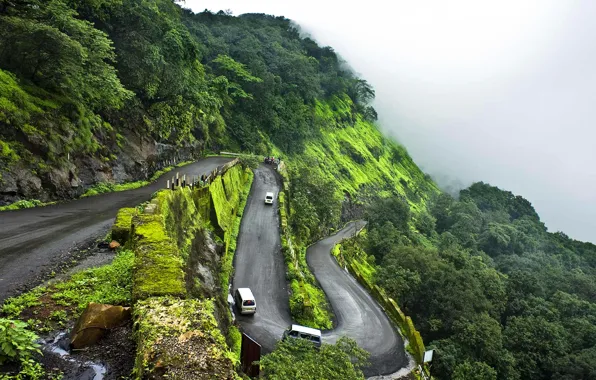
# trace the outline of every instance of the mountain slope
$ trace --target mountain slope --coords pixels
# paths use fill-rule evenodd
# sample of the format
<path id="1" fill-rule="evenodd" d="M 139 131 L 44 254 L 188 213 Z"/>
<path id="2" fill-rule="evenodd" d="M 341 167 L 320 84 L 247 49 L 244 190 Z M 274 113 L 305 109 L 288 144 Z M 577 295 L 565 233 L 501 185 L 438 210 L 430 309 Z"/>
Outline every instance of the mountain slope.
<path id="1" fill-rule="evenodd" d="M 341 60 L 330 47 L 319 47 L 313 40 L 301 38 L 298 29 L 286 18 L 263 15 L 244 15 L 240 17 L 208 13 L 193 14 L 168 0 L 144 1 L 135 0 L 109 1 L 85 0 L 21 0 L 1 3 L 0 12 L 0 29 L 5 37 L 0 42 L 0 170 L 4 179 L 0 189 L 4 203 L 23 198 L 57 199 L 79 195 L 96 182 L 119 182 L 146 178 L 167 160 L 188 158 L 210 149 L 224 148 L 266 154 L 276 147 L 288 154 L 302 154 L 308 142 L 317 140 L 323 131 L 352 126 L 360 120 L 374 121 L 376 113 L 369 103 L 375 92 L 368 84 L 344 68 Z"/>

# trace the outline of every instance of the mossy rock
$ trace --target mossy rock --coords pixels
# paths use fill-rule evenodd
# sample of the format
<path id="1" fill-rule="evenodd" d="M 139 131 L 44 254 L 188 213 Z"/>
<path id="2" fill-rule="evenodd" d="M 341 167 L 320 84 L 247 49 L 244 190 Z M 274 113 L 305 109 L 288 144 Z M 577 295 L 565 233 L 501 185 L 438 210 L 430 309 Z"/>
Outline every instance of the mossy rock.
<path id="1" fill-rule="evenodd" d="M 212 300 L 178 299 L 167 297 L 157 297 L 137 302 L 133 314 L 136 328 L 135 337 L 137 344 L 137 352 L 133 374 L 134 378 L 139 379 L 235 379 L 233 355 L 228 349 L 214 316 L 214 304 Z"/>
<path id="2" fill-rule="evenodd" d="M 217 177 L 210 183 L 209 189 L 211 196 L 212 204 L 217 222 L 217 227 L 219 227 L 223 233 L 231 228 L 233 209 L 226 197 L 222 177 Z"/>
<path id="3" fill-rule="evenodd" d="M 415 330 L 411 336 L 409 337 L 410 347 L 411 345 L 413 352 L 414 350 L 414 357 L 415 361 L 419 364 L 421 364 L 423 360 L 423 356 L 425 351 L 425 347 L 423 341 L 419 332 Z"/>
<path id="4" fill-rule="evenodd" d="M 147 215 L 143 214 L 133 217 L 133 244 L 135 255 L 133 275 L 133 299 L 138 300 L 153 296 L 168 295 L 182 297 L 186 296 L 186 292 L 184 276 L 184 262 L 174 241 L 166 235 L 162 215 Z"/>
<path id="5" fill-rule="evenodd" d="M 112 227 L 111 237 L 122 245 L 126 245 L 129 241 L 131 232 L 132 218 L 138 214 L 137 208 L 123 208 L 119 210 L 116 219 Z"/>
<path id="6" fill-rule="evenodd" d="M 389 298 L 388 301 L 390 306 L 388 309 L 398 325 L 402 327 L 405 322 L 405 316 L 397 304 L 393 299 Z"/>
<path id="7" fill-rule="evenodd" d="M 407 316 L 406 315 L 405 322 L 406 320 L 405 327 L 407 338 L 410 339 L 412 335 L 416 330 L 413 324 L 411 317 Z"/>

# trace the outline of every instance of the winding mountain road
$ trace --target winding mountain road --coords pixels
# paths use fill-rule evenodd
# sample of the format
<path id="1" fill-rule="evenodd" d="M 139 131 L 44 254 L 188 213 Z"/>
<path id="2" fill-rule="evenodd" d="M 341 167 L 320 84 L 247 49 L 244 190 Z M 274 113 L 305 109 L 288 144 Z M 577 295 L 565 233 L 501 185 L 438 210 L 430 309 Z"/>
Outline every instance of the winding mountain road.
<path id="1" fill-rule="evenodd" d="M 282 253 L 278 227 L 279 221 L 276 201 L 273 206 L 264 204 L 265 193 L 271 191 L 277 194 L 280 190 L 281 186 L 274 171 L 268 167 L 262 166 L 255 170 L 255 176 L 242 220 L 235 258 L 235 272 L 233 280 L 233 288 L 250 287 L 257 301 L 257 313 L 253 316 L 236 316 L 246 333 L 262 345 L 264 353 L 270 352 L 281 337 L 284 331 L 292 322 L 288 303 L 289 295 L 285 275 L 286 270 Z M 356 340 L 359 345 L 370 353 L 370 366 L 364 370 L 366 377 L 393 373 L 408 364 L 401 336 L 397 333 L 383 311 L 365 290 L 331 257 L 330 252 L 335 243 L 353 234 L 355 230 L 362 227 L 362 223 L 351 223 L 338 233 L 315 244 L 307 249 L 307 261 L 326 294 L 336 315 L 337 325 L 335 329 L 324 333 L 322 342 L 333 343 L 342 336 L 346 335 Z"/>
<path id="2" fill-rule="evenodd" d="M 46 207 L 0 213 L 0 303 L 18 292 L 22 286 L 38 276 L 72 247 L 96 238 L 101 231 L 109 227 L 120 208 L 134 206 L 149 199 L 154 192 L 165 187 L 166 180 L 173 175 L 169 172 L 152 184 L 135 190 L 105 194 Z M 264 204 L 265 193 L 271 191 L 277 194 L 282 186 L 276 174 L 270 167 L 263 165 L 257 169 L 242 220 L 235 258 L 234 288 L 250 286 L 257 300 L 257 313 L 253 316 L 237 316 L 244 330 L 262 345 L 265 353 L 270 352 L 292 321 L 289 308 L 289 293 L 285 275 L 286 269 L 281 249 L 277 201 L 273 206 Z M 378 305 L 362 287 L 344 270 L 340 268 L 329 253 L 336 242 L 351 235 L 362 224 L 352 223 L 338 233 L 315 244 L 307 249 L 307 262 L 326 293 L 336 315 L 337 325 L 335 329 L 324 333 L 323 342 L 332 343 L 344 334 L 356 340 L 359 346 L 371 353 L 370 366 L 363 371 L 369 376 L 392 373 L 408 364 L 402 340 Z M 224 157 L 211 157 L 175 170 L 181 174 L 194 175 L 206 174 L 232 160 Z"/>
<path id="3" fill-rule="evenodd" d="M 206 174 L 232 160 L 227 157 L 209 157 L 167 173 L 149 185 L 138 189 L 104 194 L 50 206 L 21 210 L 0 212 L 0 304 L 7 298 L 16 294 L 22 286 L 38 276 L 59 259 L 62 253 L 71 249 L 75 246 L 96 238 L 101 231 L 109 228 L 119 209 L 123 207 L 133 207 L 149 199 L 155 191 L 165 188 L 167 179 L 171 178 L 173 173 L 187 174 L 187 176 L 198 176 Z"/>

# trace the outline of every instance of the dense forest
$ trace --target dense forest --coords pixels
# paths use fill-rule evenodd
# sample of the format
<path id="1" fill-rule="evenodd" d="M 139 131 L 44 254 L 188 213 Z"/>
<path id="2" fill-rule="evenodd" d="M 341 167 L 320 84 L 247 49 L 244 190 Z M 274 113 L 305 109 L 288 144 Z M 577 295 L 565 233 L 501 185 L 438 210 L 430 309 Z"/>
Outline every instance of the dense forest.
<path id="1" fill-rule="evenodd" d="M 255 14 L 232 17 L 222 12 L 194 14 L 169 0 L 10 0 L 1 0 L 0 5 L 0 138 L 0 174 L 15 181 L 17 186 L 4 185 L 3 195 L 15 195 L 19 198 L 73 196 L 72 187 L 87 186 L 102 179 L 117 180 L 115 167 L 126 164 L 121 156 L 142 149 L 145 139 L 177 147 L 193 147 L 199 151 L 225 149 L 271 155 L 274 145 L 286 154 L 303 152 L 306 140 L 317 137 L 322 129 L 349 126 L 360 120 L 375 120 L 376 113 L 369 103 L 375 95 L 371 86 L 351 73 L 331 48 L 319 46 L 310 38 L 301 38 L 299 30 L 286 18 Z M 336 113 L 333 107 L 337 102 L 347 107 Z M 132 156 L 138 162 L 146 156 Z"/>
<path id="2" fill-rule="evenodd" d="M 521 197 L 481 182 L 460 191 L 458 200 L 444 193 L 435 197 L 429 206 L 429 211 L 412 217 L 406 203 L 398 198 L 387 199 L 369 209 L 369 232 L 359 242 L 377 265 L 374 279 L 396 299 L 406 314 L 411 315 L 427 346 L 436 349 L 432 372 L 437 378 L 462 380 L 477 379 L 596 379 L 596 245 L 572 240 L 562 233 L 549 233 L 530 203 Z M 417 226 L 417 232 L 409 228 L 408 221 Z"/>

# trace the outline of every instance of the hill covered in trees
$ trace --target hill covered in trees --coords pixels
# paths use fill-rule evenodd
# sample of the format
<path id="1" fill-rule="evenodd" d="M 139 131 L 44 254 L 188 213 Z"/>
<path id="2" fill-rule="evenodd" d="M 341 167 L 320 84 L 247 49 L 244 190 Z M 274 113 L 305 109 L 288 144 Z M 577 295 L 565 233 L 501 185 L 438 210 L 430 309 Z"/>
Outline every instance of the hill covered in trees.
<path id="1" fill-rule="evenodd" d="M 406 203 L 393 197 L 369 208 L 369 229 L 366 237 L 359 237 L 356 246 L 370 254 L 374 270 L 373 280 L 396 299 L 406 314 L 411 315 L 428 348 L 436 348 L 432 375 L 440 379 L 468 380 L 525 379 L 596 379 L 596 245 L 570 239 L 564 233 L 549 233 L 531 204 L 522 197 L 480 182 L 460 191 L 458 200 L 443 192 L 429 203 L 429 212 L 419 214 L 416 232 L 407 226 L 411 216 Z M 424 235 L 423 239 L 416 238 L 417 230 Z"/>
<path id="2" fill-rule="evenodd" d="M 207 12 L 194 14 L 169 0 L 142 1 L 138 0 L 13 0 L 0 2 L 0 137 L 0 191 L 4 203 L 24 198 L 55 199 L 80 195 L 86 187 L 98 182 L 120 182 L 147 178 L 163 160 L 176 157 L 180 160 L 211 150 L 224 149 L 262 154 L 303 154 L 309 141 L 320 141 L 322 134 L 364 124 L 364 129 L 376 132 L 370 123 L 376 119 L 376 112 L 369 104 L 375 93 L 368 83 L 350 72 L 332 48 L 319 46 L 310 38 L 301 38 L 299 29 L 286 18 L 252 14 L 235 17 Z M 387 151 L 389 157 L 410 159 L 404 149 L 382 138 L 380 146 L 354 147 L 348 142 L 327 149 L 340 149 L 361 162 L 370 154 L 378 158 Z"/>

